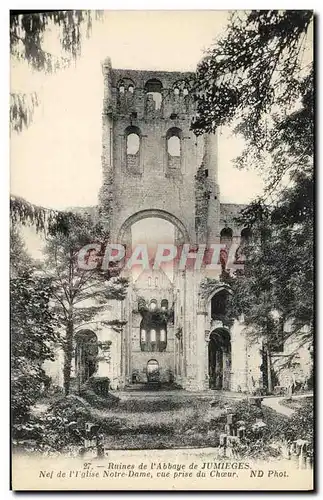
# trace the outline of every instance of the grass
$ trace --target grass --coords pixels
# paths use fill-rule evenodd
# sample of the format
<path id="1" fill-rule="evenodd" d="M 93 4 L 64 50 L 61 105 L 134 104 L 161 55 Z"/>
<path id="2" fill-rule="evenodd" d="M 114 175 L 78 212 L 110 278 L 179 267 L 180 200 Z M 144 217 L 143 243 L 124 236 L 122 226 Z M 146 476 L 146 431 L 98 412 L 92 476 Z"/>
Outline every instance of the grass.
<path id="1" fill-rule="evenodd" d="M 98 424 L 107 450 L 120 449 L 163 449 L 217 447 L 219 443 L 219 435 L 224 432 L 227 409 L 236 414 L 238 420 L 244 420 L 246 429 L 246 457 L 250 452 L 267 455 L 270 451 L 261 446 L 253 446 L 255 438 L 252 428 L 259 417 L 266 423 L 264 443 L 269 446 L 271 442 L 282 439 L 289 433 L 293 439 L 309 418 L 300 422 L 279 414 L 270 408 L 255 406 L 245 399 L 231 398 L 226 395 L 216 393 L 209 396 L 187 393 L 183 391 L 170 394 L 135 394 L 123 395 L 117 404 L 104 407 L 101 402 L 90 397 L 85 400 L 81 397 L 72 395 L 55 402 L 48 406 L 58 419 L 54 424 L 43 422 L 44 431 L 40 438 L 40 442 L 46 438 L 49 444 L 55 439 L 61 446 L 61 450 L 70 448 L 72 435 L 66 434 L 67 422 L 76 422 L 81 436 L 87 422 Z M 80 438 L 79 445 L 83 442 Z M 44 414 L 46 420 L 46 410 Z"/>
<path id="2" fill-rule="evenodd" d="M 143 398 L 139 397 L 132 397 L 120 401 L 118 406 L 109 410 L 91 409 L 93 418 L 101 423 L 101 428 L 105 436 L 105 445 L 111 449 L 175 448 L 188 447 L 202 447 L 215 446 L 218 433 L 214 427 L 216 421 L 229 403 L 219 396 L 215 407 L 211 407 L 210 402 L 216 398 L 197 397 L 163 396 L 159 394 L 154 397 Z"/>
<path id="3" fill-rule="evenodd" d="M 299 398 L 299 399 L 296 397 L 288 398 L 281 400 L 280 404 L 294 410 L 298 410 L 302 408 L 309 403 L 313 401 L 313 396 L 309 396 L 307 397 Z"/>

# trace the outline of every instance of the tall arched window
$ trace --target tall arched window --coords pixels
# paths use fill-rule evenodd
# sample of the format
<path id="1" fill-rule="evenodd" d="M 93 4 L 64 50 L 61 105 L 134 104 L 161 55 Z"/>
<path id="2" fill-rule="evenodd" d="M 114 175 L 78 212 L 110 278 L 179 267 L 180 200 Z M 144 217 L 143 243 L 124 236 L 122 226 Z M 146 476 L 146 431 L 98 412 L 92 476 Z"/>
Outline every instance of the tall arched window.
<path id="1" fill-rule="evenodd" d="M 133 112 L 134 104 L 134 91 L 135 87 L 134 83 L 130 78 L 124 77 L 118 82 L 116 86 L 117 92 L 117 106 L 118 112 L 125 116 L 129 116 Z"/>
<path id="2" fill-rule="evenodd" d="M 241 241 L 240 239 L 241 245 L 242 245 L 246 244 L 250 239 L 252 235 L 251 229 L 249 228 L 243 228 L 241 232 Z"/>
<path id="3" fill-rule="evenodd" d="M 182 132 L 178 127 L 173 127 L 167 131 L 166 138 L 167 156 L 168 164 L 168 168 L 170 172 L 176 170 L 176 171 L 180 170 L 181 163 L 182 145 L 181 146 L 182 140 Z"/>
<path id="4" fill-rule="evenodd" d="M 179 128 L 175 127 L 173 127 L 167 131 L 166 137 L 167 143 L 167 151 L 170 156 L 175 157 L 180 157 L 181 153 L 181 144 L 182 132 Z"/>
<path id="5" fill-rule="evenodd" d="M 221 230 L 220 237 L 220 244 L 224 244 L 228 247 L 230 247 L 232 243 L 233 233 L 232 229 L 227 227 Z"/>
<path id="6" fill-rule="evenodd" d="M 235 258 L 235 263 L 239 264 L 243 264 L 244 263 L 246 259 L 245 253 L 245 248 L 252 235 L 250 228 L 245 228 L 241 230 L 240 244 L 236 251 Z"/>
<path id="7" fill-rule="evenodd" d="M 146 330 L 145 329 L 141 329 L 140 335 L 140 339 L 142 343 L 145 343 L 147 340 L 146 334 Z"/>
<path id="8" fill-rule="evenodd" d="M 125 133 L 126 145 L 125 143 L 126 155 L 126 159 L 127 169 L 133 173 L 140 173 L 140 149 L 141 135 L 140 131 L 137 127 L 131 126 L 126 129 Z"/>
<path id="9" fill-rule="evenodd" d="M 148 113 L 152 111 L 158 110 L 161 108 L 162 102 L 162 83 L 157 79 L 151 79 L 146 82 L 145 87 L 146 92 L 147 96 L 147 111 Z"/>
<path id="10" fill-rule="evenodd" d="M 166 299 L 162 299 L 161 304 L 161 309 L 166 311 L 167 309 L 168 311 L 168 300 Z"/>
<path id="11" fill-rule="evenodd" d="M 162 352 L 166 350 L 167 344 L 167 327 L 166 322 L 159 317 L 154 318 L 153 316 L 142 319 L 140 326 L 140 343 L 141 351 L 148 352 Z"/>
<path id="12" fill-rule="evenodd" d="M 153 327 L 150 331 L 150 341 L 151 343 L 155 343 L 156 341 L 156 331 Z"/>
<path id="13" fill-rule="evenodd" d="M 140 139 L 138 134 L 134 133 L 130 133 L 127 137 L 127 155 L 134 155 L 138 153 L 139 151 L 140 143 Z"/>
<path id="14" fill-rule="evenodd" d="M 149 308 L 153 311 L 154 310 L 157 308 L 157 301 L 154 299 L 153 298 L 150 302 Z"/>
<path id="15" fill-rule="evenodd" d="M 214 320 L 223 320 L 227 312 L 227 308 L 229 299 L 230 299 L 230 295 L 227 290 L 221 290 L 213 296 L 211 300 L 211 318 Z"/>
<path id="16" fill-rule="evenodd" d="M 180 139 L 178 136 L 175 135 L 170 137 L 169 138 L 167 141 L 167 150 L 169 155 L 175 157 L 180 157 L 181 152 Z"/>
<path id="17" fill-rule="evenodd" d="M 184 80 L 180 80 L 175 83 L 173 87 L 174 93 L 176 95 L 183 95 L 184 97 L 188 95 L 189 91 L 189 83 Z"/>
<path id="18" fill-rule="evenodd" d="M 121 80 L 120 80 L 117 85 L 118 92 L 126 97 L 127 97 L 128 92 L 130 94 L 133 94 L 135 86 L 134 87 L 134 82 L 129 78 L 125 78 Z"/>

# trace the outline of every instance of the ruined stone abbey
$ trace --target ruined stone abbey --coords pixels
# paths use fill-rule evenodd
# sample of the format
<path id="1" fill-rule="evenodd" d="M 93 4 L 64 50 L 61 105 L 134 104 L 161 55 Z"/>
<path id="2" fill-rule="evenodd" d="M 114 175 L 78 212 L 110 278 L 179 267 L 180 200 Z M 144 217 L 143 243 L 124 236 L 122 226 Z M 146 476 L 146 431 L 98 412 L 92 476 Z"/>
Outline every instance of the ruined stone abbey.
<path id="1" fill-rule="evenodd" d="M 156 383 L 180 386 L 188 391 L 217 390 L 252 392 L 265 384 L 266 371 L 261 342 L 249 339 L 245 331 L 243 317 L 230 322 L 226 321 L 225 309 L 231 289 L 220 277 L 224 269 L 228 273 L 243 267 L 243 243 L 251 235 L 245 228 L 236 226 L 234 219 L 242 206 L 221 203 L 218 169 L 217 135 L 195 136 L 190 127 L 194 112 L 194 102 L 190 93 L 190 73 L 113 69 L 108 58 L 103 64 L 104 94 L 102 118 L 102 155 L 103 183 L 100 195 L 100 212 L 110 232 L 110 241 L 121 243 L 128 251 L 133 245 L 133 227 L 145 219 L 154 219 L 156 236 L 159 231 L 158 220 L 167 221 L 173 228 L 173 243 L 179 247 L 189 243 L 191 262 L 196 262 L 200 248 L 222 243 L 228 253 L 233 245 L 237 250 L 233 261 L 225 260 L 210 274 L 215 286 L 203 293 L 206 276 L 203 267 L 196 269 L 194 265 L 182 270 L 176 263 L 168 275 L 163 268 L 144 269 L 135 277 L 128 273 L 130 281 L 127 297 L 122 303 L 114 301 L 106 307 L 105 319 L 117 318 L 125 322 L 122 333 L 94 324 L 90 331 L 83 332 L 82 342 L 76 349 L 73 375 L 84 380 L 89 376 L 110 378 L 111 389 L 122 389 L 139 384 Z M 92 364 L 85 348 L 87 338 L 98 340 L 99 344 Z M 273 361 L 279 363 L 289 346 L 283 346 Z M 307 352 L 301 354 L 303 366 Z M 306 372 L 306 365 L 296 369 Z"/>

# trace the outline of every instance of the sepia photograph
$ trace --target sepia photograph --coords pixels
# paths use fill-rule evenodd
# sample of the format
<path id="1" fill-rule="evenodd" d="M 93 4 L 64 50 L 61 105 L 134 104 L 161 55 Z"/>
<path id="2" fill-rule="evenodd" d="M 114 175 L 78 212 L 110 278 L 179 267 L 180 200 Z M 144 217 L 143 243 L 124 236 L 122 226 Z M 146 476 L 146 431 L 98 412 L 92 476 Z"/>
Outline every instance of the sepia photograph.
<path id="1" fill-rule="evenodd" d="M 92 10 L 10 11 L 10 263 L 11 487 L 14 491 L 59 490 L 106 490 L 313 491 L 314 487 L 315 288 L 314 267 L 314 11 L 308 10 Z"/>

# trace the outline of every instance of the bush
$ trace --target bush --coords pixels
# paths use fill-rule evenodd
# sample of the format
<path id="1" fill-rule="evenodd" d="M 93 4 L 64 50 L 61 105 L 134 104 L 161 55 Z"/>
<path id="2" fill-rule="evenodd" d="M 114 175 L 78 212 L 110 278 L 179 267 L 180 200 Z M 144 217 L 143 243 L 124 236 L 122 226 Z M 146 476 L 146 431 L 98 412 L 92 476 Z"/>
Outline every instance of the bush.
<path id="1" fill-rule="evenodd" d="M 94 378 L 90 378 L 87 383 L 87 384 L 91 390 L 92 389 L 94 393 L 98 395 L 98 396 L 107 397 L 109 396 L 109 392 L 110 380 L 108 377 L 96 377 Z"/>
<path id="2" fill-rule="evenodd" d="M 314 430 L 313 419 L 313 403 L 304 402 L 301 408 L 296 411 L 292 417 L 287 417 L 278 413 L 271 409 L 263 406 L 259 408 L 245 401 L 241 401 L 235 406 L 234 411 L 237 415 L 237 419 L 245 421 L 246 431 L 245 439 L 238 447 L 237 452 L 243 457 L 252 457 L 265 459 L 269 457 L 276 457 L 281 456 L 282 449 L 290 446 L 293 441 L 300 439 L 309 440 L 309 452 L 313 451 L 313 434 Z M 254 432 L 252 428 L 257 419 L 261 419 L 267 425 L 263 429 L 261 436 Z"/>
<path id="3" fill-rule="evenodd" d="M 110 393 L 103 397 L 98 395 L 91 389 L 87 385 L 81 388 L 80 394 L 92 407 L 100 409 L 108 409 L 113 408 L 117 406 L 120 400 L 120 398 Z"/>
<path id="4" fill-rule="evenodd" d="M 307 400 L 302 404 L 301 408 L 297 409 L 290 419 L 286 427 L 285 432 L 286 439 L 290 442 L 300 439 L 309 441 L 309 449 L 310 453 L 313 453 L 314 443 L 314 411 L 313 402 Z"/>
<path id="5" fill-rule="evenodd" d="M 15 431 L 15 425 L 17 425 L 27 421 L 30 415 L 30 410 L 40 396 L 41 394 L 41 379 L 36 377 L 32 374 L 14 373 L 12 374 L 11 393 L 11 405 L 13 425 L 13 431 Z"/>
<path id="6" fill-rule="evenodd" d="M 34 451 L 57 451 L 62 452 L 74 445 L 79 446 L 83 443 L 84 431 L 86 422 L 92 421 L 90 405 L 78 396 L 70 395 L 57 401 L 52 404 L 47 413 L 37 416 L 31 416 L 28 422 L 22 424 L 16 427 L 16 433 L 15 438 L 18 442 L 31 440 L 35 443 L 33 447 Z"/>

